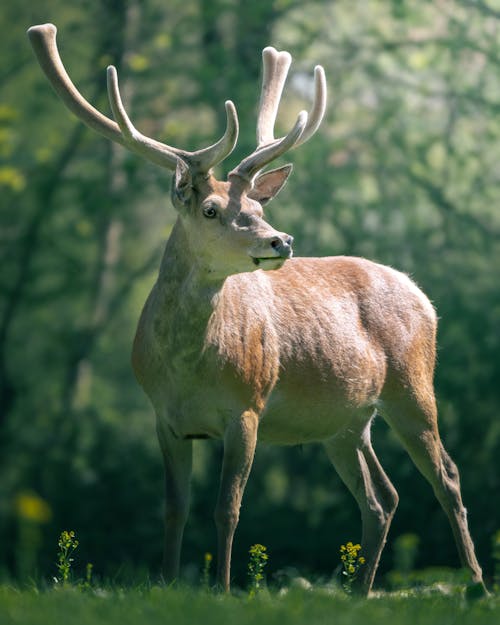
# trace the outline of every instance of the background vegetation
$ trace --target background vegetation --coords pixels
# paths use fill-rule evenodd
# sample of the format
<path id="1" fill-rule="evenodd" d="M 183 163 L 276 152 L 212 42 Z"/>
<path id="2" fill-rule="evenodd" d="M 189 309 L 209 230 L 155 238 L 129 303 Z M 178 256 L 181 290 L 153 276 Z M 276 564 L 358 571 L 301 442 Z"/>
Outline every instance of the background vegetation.
<path id="1" fill-rule="evenodd" d="M 41 74 L 24 33 L 29 25 L 51 21 L 58 25 L 60 48 L 70 75 L 90 101 L 106 113 L 105 66 L 117 64 L 131 116 L 143 132 L 189 150 L 210 143 L 222 131 L 224 99 L 234 99 L 241 117 L 241 141 L 227 168 L 253 148 L 261 49 L 268 44 L 292 51 L 295 60 L 278 121 L 286 129 L 308 98 L 313 64 L 326 67 L 329 89 L 328 115 L 317 137 L 290 156 L 296 167 L 291 181 L 269 210 L 272 224 L 295 235 L 297 255 L 360 254 L 410 273 L 433 300 L 441 317 L 437 385 L 443 439 L 462 471 L 463 492 L 480 559 L 487 572 L 492 573 L 491 538 L 500 525 L 498 512 L 500 439 L 500 292 L 498 281 L 500 262 L 500 123 L 500 3 L 496 0 L 252 0 L 46 0 L 4 0 L 1 13 L 0 194 L 0 569 L 4 577 L 54 574 L 56 541 L 62 529 L 75 529 L 80 540 L 80 560 L 93 562 L 96 575 L 116 577 L 159 571 L 162 524 L 162 471 L 150 405 L 134 381 L 129 362 L 130 347 L 141 306 L 154 280 L 161 252 L 175 217 L 168 198 L 169 175 L 91 133 L 67 113 Z M 236 579 L 243 580 L 247 548 L 258 541 L 269 547 L 269 573 L 287 567 L 328 577 L 338 563 L 338 546 L 349 539 L 360 540 L 356 505 L 332 469 L 319 445 L 300 448 L 260 448 L 245 498 L 234 554 Z M 408 532 L 421 537 L 416 566 L 457 565 L 451 531 L 430 490 L 382 422 L 375 423 L 375 447 L 402 498 L 389 540 Z M 214 550 L 212 519 L 220 462 L 220 444 L 197 442 L 192 511 L 185 538 L 184 575 L 197 580 L 205 552 Z M 390 547 L 383 557 L 378 583 L 392 566 Z"/>

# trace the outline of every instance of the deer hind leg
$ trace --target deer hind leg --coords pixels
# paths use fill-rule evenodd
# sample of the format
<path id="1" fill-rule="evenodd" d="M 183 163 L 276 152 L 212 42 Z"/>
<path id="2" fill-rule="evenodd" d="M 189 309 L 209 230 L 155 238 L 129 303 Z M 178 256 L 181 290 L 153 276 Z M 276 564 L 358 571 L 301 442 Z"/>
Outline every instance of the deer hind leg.
<path id="1" fill-rule="evenodd" d="M 192 440 L 177 439 L 168 427 L 158 419 L 157 424 L 157 431 L 164 462 L 165 476 L 165 493 L 166 497 L 165 520 L 164 548 L 163 555 L 163 575 L 166 581 L 172 581 L 178 578 L 179 573 L 180 557 L 183 535 L 189 511 L 190 481 L 192 466 Z"/>
<path id="2" fill-rule="evenodd" d="M 218 540 L 218 563 L 217 575 L 218 583 L 227 593 L 230 588 L 230 571 L 232 544 L 239 517 L 239 513 L 243 494 L 253 461 L 257 439 L 258 416 L 254 411 L 250 410 L 230 422 L 226 429 L 224 439 L 224 453 L 219 492 L 215 512 Z"/>
<path id="3" fill-rule="evenodd" d="M 398 494 L 380 464 L 371 445 L 371 419 L 359 426 L 350 425 L 325 444 L 326 451 L 337 472 L 356 500 L 361 511 L 362 523 L 362 555 L 366 561 L 361 567 L 355 586 L 358 593 L 366 595 L 370 592 L 389 528 L 398 503 Z"/>
<path id="4" fill-rule="evenodd" d="M 423 392 L 416 390 L 396 399 L 384 400 L 381 414 L 398 436 L 418 469 L 430 483 L 438 500 L 449 520 L 454 536 L 462 566 L 470 570 L 473 582 L 478 584 L 484 589 L 481 569 L 477 560 L 467 521 L 467 512 L 462 502 L 459 474 L 458 469 L 444 448 L 440 438 L 437 423 L 437 410 L 433 391 L 427 387 Z"/>

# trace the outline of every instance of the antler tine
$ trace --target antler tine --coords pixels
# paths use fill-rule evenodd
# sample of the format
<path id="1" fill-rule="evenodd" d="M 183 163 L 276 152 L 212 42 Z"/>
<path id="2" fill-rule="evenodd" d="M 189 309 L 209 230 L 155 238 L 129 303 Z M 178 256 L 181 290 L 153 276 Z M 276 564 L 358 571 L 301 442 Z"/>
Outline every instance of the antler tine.
<path id="1" fill-rule="evenodd" d="M 295 148 L 309 140 L 315 133 L 319 127 L 324 116 L 326 108 L 327 92 L 325 72 L 323 66 L 317 65 L 314 71 L 314 81 L 315 85 L 313 103 L 309 115 L 307 124 L 303 132 L 293 147 Z"/>
<path id="2" fill-rule="evenodd" d="M 172 148 L 168 148 L 163 144 L 147 137 L 138 131 L 131 122 L 126 112 L 122 102 L 118 84 L 117 70 L 114 66 L 108 66 L 107 71 L 107 80 L 108 96 L 113 115 L 117 122 L 124 140 L 123 143 L 133 151 L 143 156 L 159 165 L 172 170 L 176 168 L 178 157 L 186 159 L 187 155 L 185 152 Z"/>
<path id="3" fill-rule="evenodd" d="M 206 148 L 193 152 L 189 152 L 189 162 L 200 171 L 207 172 L 213 167 L 224 160 L 233 150 L 237 142 L 239 131 L 237 112 L 234 103 L 229 100 L 225 102 L 226 116 L 226 129 L 224 134 L 218 142 Z"/>
<path id="4" fill-rule="evenodd" d="M 203 172 L 208 172 L 212 166 L 221 161 L 234 149 L 238 134 L 238 122 L 235 108 L 231 101 L 226 102 L 226 130 L 222 138 L 212 146 L 193 152 L 186 151 L 172 147 L 145 136 L 135 129 L 127 115 L 120 96 L 116 69 L 110 65 L 108 69 L 108 95 L 113 113 L 118 123 L 105 116 L 92 106 L 79 92 L 67 74 L 58 52 L 56 39 L 57 29 L 53 24 L 44 24 L 31 27 L 28 31 L 29 38 L 41 67 L 58 95 L 67 107 L 88 126 L 99 133 L 137 153 L 155 163 L 168 169 L 175 169 L 179 158 L 185 161 L 193 169 Z"/>
<path id="5" fill-rule="evenodd" d="M 257 127 L 257 146 L 261 146 L 274 141 L 274 126 L 284 85 L 292 59 L 290 54 L 285 51 L 279 52 L 271 46 L 264 48 L 262 55 L 263 59 L 263 80 Z M 316 65 L 314 72 L 314 97 L 312 106 L 305 129 L 293 147 L 296 147 L 306 142 L 315 133 L 322 121 L 326 108 L 326 99 L 327 93 L 325 72 L 322 66 Z"/>
<path id="6" fill-rule="evenodd" d="M 326 81 L 324 71 L 320 65 L 315 67 L 315 89 L 313 102 L 310 115 L 305 111 L 301 111 L 293 128 L 286 136 L 278 140 L 274 139 L 274 125 L 285 81 L 292 58 L 288 52 L 279 52 L 270 46 L 263 50 L 263 74 L 261 95 L 257 125 L 257 149 L 242 161 L 230 174 L 239 176 L 251 181 L 260 169 L 290 149 L 302 144 L 314 135 L 320 124 L 324 115 L 326 106 Z"/>
<path id="7" fill-rule="evenodd" d="M 301 111 L 293 128 L 286 136 L 279 140 L 276 140 L 269 144 L 261 146 L 243 160 L 236 168 L 229 172 L 228 176 L 236 175 L 245 179 L 251 182 L 256 174 L 265 166 L 293 147 L 299 139 L 305 128 L 306 128 L 308 115 L 306 111 Z"/>
<path id="8" fill-rule="evenodd" d="M 28 31 L 28 36 L 40 65 L 56 92 L 66 106 L 79 118 L 90 127 L 110 139 L 124 145 L 124 139 L 117 124 L 102 114 L 89 103 L 79 92 L 69 77 L 61 60 L 57 47 L 56 38 L 57 28 L 52 24 L 44 24 L 30 27 Z"/>
<path id="9" fill-rule="evenodd" d="M 262 53 L 263 67 L 263 73 L 261 94 L 257 124 L 257 144 L 259 147 L 274 141 L 274 126 L 284 85 L 292 59 L 290 54 L 287 51 L 279 52 L 274 48 L 270 46 L 264 49 Z"/>
<path id="10" fill-rule="evenodd" d="M 129 119 L 122 102 L 119 90 L 117 72 L 115 66 L 109 66 L 107 70 L 108 82 L 108 93 L 110 105 L 114 116 L 129 147 L 150 160 L 160 165 L 175 170 L 178 156 L 197 169 L 206 172 L 213 166 L 224 159 L 234 148 L 238 135 L 238 121 L 235 107 L 231 101 L 226 101 L 226 130 L 223 136 L 216 144 L 194 152 L 190 152 L 167 146 L 144 135 L 137 130 Z"/>

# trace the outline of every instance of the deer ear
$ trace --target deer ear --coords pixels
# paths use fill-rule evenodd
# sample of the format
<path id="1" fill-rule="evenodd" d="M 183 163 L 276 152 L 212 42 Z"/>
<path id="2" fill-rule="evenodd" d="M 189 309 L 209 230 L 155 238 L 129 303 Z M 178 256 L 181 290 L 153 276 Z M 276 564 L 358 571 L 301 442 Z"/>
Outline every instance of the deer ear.
<path id="1" fill-rule="evenodd" d="M 189 202 L 192 196 L 192 177 L 191 172 L 187 164 L 179 158 L 177 162 L 172 189 L 172 200 L 176 208 L 184 208 Z"/>
<path id="2" fill-rule="evenodd" d="M 262 205 L 264 205 L 275 197 L 285 184 L 293 168 L 292 164 L 288 164 L 276 169 L 263 173 L 256 177 L 253 187 L 247 194 L 248 197 L 257 201 Z"/>

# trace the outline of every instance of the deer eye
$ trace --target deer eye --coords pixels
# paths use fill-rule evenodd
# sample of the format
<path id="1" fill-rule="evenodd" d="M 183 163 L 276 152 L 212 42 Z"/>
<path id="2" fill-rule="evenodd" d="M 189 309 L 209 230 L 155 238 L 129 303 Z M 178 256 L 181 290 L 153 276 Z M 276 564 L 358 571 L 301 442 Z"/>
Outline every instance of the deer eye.
<path id="1" fill-rule="evenodd" d="M 203 208 L 203 215 L 207 218 L 212 219 L 216 217 L 217 215 L 217 209 L 215 205 L 213 204 L 209 204 Z"/>

